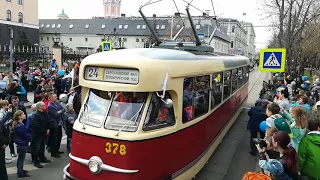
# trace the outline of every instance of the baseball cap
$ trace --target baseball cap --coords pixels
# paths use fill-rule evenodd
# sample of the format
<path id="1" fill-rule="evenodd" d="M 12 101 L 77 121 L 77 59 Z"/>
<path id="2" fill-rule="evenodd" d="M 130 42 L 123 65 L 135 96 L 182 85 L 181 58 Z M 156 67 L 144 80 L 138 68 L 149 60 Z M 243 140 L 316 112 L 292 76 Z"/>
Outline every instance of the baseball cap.
<path id="1" fill-rule="evenodd" d="M 259 164 L 260 168 L 268 171 L 274 176 L 278 176 L 284 173 L 284 168 L 280 161 L 274 159 L 270 159 L 268 160 L 259 160 Z"/>
<path id="2" fill-rule="evenodd" d="M 256 103 L 259 104 L 261 104 L 265 102 L 263 100 L 259 98 L 260 99 L 257 99 Z"/>

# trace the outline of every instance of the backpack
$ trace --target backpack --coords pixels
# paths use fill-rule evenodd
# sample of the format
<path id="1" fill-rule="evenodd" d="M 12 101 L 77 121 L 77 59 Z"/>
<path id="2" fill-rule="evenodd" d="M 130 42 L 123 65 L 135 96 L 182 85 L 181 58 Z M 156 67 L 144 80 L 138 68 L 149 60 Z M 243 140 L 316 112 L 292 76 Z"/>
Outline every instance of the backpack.
<path id="1" fill-rule="evenodd" d="M 275 127 L 278 129 L 276 130 L 283 131 L 289 134 L 290 138 L 292 138 L 293 137 L 292 130 L 290 126 L 286 120 L 286 119 L 281 116 L 282 117 L 272 117 L 272 118 L 274 121 Z"/>
<path id="2" fill-rule="evenodd" d="M 271 178 L 261 173 L 257 172 L 248 172 L 243 176 L 242 180 L 272 180 Z"/>

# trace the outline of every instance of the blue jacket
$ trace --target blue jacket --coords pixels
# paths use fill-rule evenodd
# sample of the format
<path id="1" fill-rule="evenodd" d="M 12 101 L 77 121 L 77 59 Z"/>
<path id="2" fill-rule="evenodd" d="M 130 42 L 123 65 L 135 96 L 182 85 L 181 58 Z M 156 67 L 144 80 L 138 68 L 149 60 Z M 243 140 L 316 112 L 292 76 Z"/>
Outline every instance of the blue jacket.
<path id="1" fill-rule="evenodd" d="M 251 108 L 248 113 L 249 117 L 250 117 L 247 125 L 247 129 L 251 131 L 255 131 L 257 132 L 261 131 L 260 128 L 260 124 L 261 122 L 266 120 L 267 116 L 266 113 L 266 109 L 264 107 L 260 106 L 255 106 Z"/>
<path id="2" fill-rule="evenodd" d="M 63 121 L 62 123 L 62 116 L 65 111 L 65 109 L 59 104 L 61 103 L 55 102 L 57 103 L 49 102 L 48 107 L 48 114 L 50 118 L 50 128 L 56 128 L 61 125 L 62 125 Z M 57 112 L 61 110 L 60 114 Z"/>
<path id="3" fill-rule="evenodd" d="M 31 141 L 32 137 L 30 133 L 28 133 L 28 129 L 27 128 L 23 123 L 19 123 L 15 129 L 14 131 L 15 133 L 14 141 L 17 146 L 28 146 L 28 143 Z"/>
<path id="4" fill-rule="evenodd" d="M 27 94 L 27 93 L 24 87 L 22 85 L 21 88 L 21 95 L 23 95 Z"/>
<path id="5" fill-rule="evenodd" d="M 27 118 L 26 127 L 28 131 L 28 133 L 32 134 L 31 133 L 31 123 L 33 116 L 34 113 L 33 112 L 29 114 L 28 113 Z"/>

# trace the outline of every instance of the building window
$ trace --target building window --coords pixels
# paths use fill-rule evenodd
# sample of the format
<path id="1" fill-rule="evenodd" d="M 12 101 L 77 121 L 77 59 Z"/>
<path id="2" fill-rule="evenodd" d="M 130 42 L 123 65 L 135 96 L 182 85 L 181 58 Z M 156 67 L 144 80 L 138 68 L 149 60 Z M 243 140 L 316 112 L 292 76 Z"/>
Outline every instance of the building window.
<path id="1" fill-rule="evenodd" d="M 55 28 L 55 24 L 52 24 L 51 28 Z"/>
<path id="2" fill-rule="evenodd" d="M 89 24 L 86 24 L 85 29 L 88 29 L 89 28 Z"/>
<path id="3" fill-rule="evenodd" d="M 69 27 L 69 29 L 72 29 L 73 28 L 73 24 L 70 24 Z"/>
<path id="4" fill-rule="evenodd" d="M 106 25 L 104 23 L 101 27 L 101 29 L 105 29 Z"/>
<path id="5" fill-rule="evenodd" d="M 211 99 L 211 110 L 218 106 L 222 101 L 223 84 L 222 83 L 223 77 L 223 73 L 215 73 L 217 74 L 213 74 L 212 78 L 212 82 Z"/>
<path id="6" fill-rule="evenodd" d="M 146 29 L 146 25 L 142 25 L 142 29 Z"/>
<path id="7" fill-rule="evenodd" d="M 141 27 L 141 25 L 137 25 L 137 29 L 140 29 Z"/>
<path id="8" fill-rule="evenodd" d="M 6 0 L 7 2 L 11 2 L 11 0 Z"/>
<path id="9" fill-rule="evenodd" d="M 141 42 L 145 42 L 145 39 L 141 39 Z"/>
<path id="10" fill-rule="evenodd" d="M 42 23 L 40 27 L 43 28 L 44 27 L 44 23 L 43 25 Z"/>
<path id="11" fill-rule="evenodd" d="M 43 37 L 41 37 L 41 41 L 43 41 Z"/>
<path id="12" fill-rule="evenodd" d="M 9 10 L 6 11 L 7 19 L 6 17 L 7 21 L 11 21 L 12 17 L 11 19 L 11 11 Z"/>
<path id="13" fill-rule="evenodd" d="M 166 107 L 163 101 L 158 97 L 156 93 L 153 93 L 150 105 L 149 105 L 146 118 L 143 127 L 143 131 L 147 131 L 164 128 L 169 126 L 173 126 L 175 123 L 175 118 L 174 111 L 173 107 L 169 108 Z M 167 91 L 165 94 L 165 99 L 172 99 L 170 94 Z"/>
<path id="14" fill-rule="evenodd" d="M 51 40 L 49 39 L 51 38 L 47 37 L 47 41 Z"/>
<path id="15" fill-rule="evenodd" d="M 183 90 L 183 116 L 182 114 L 183 119 L 183 123 L 186 123 L 207 113 L 208 113 L 209 105 L 209 98 L 210 86 L 209 82 L 210 80 L 210 76 L 208 75 L 206 76 L 202 76 L 186 78 L 184 79 Z"/>
<path id="16" fill-rule="evenodd" d="M 231 41 L 231 48 L 234 48 L 234 41 Z"/>
<path id="17" fill-rule="evenodd" d="M 117 28 L 122 29 L 123 25 L 119 25 L 119 27 Z"/>
<path id="18" fill-rule="evenodd" d="M 23 0 L 18 0 L 18 4 L 21 5 L 23 4 Z"/>
<path id="19" fill-rule="evenodd" d="M 47 24 L 46 28 L 50 28 L 50 24 Z"/>
<path id="20" fill-rule="evenodd" d="M 23 23 L 23 15 L 20 11 L 18 15 L 18 21 L 19 23 Z"/>
<path id="21" fill-rule="evenodd" d="M 139 38 L 136 38 L 136 42 L 139 42 Z"/>
<path id="22" fill-rule="evenodd" d="M 165 29 L 165 25 L 161 25 L 161 29 L 164 30 Z"/>
<path id="23" fill-rule="evenodd" d="M 201 27 L 198 23 L 196 26 L 196 30 L 200 30 Z"/>
<path id="24" fill-rule="evenodd" d="M 61 28 L 61 24 L 58 24 L 57 27 L 59 30 Z"/>
<path id="25" fill-rule="evenodd" d="M 128 25 L 124 25 L 124 29 L 128 29 Z"/>
<path id="26" fill-rule="evenodd" d="M 160 25 L 158 25 L 157 24 L 156 29 L 159 29 L 160 27 Z"/>
<path id="27" fill-rule="evenodd" d="M 88 38 L 85 38 L 85 42 L 88 42 Z"/>
<path id="28" fill-rule="evenodd" d="M 232 33 L 236 32 L 235 31 L 235 26 L 232 26 Z"/>
<path id="29" fill-rule="evenodd" d="M 70 41 L 72 41 L 72 38 L 69 38 Z"/>

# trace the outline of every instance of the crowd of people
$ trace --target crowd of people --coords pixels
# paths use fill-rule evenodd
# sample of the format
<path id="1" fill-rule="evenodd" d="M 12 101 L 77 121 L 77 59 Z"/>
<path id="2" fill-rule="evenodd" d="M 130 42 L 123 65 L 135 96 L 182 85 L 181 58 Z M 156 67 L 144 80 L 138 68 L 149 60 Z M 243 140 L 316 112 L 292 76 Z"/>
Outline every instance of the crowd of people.
<path id="1" fill-rule="evenodd" d="M 81 104 L 81 90 L 78 84 L 79 63 L 75 64 L 74 69 L 67 75 L 66 69 L 58 69 L 53 59 L 49 69 L 40 68 L 32 72 L 27 72 L 27 69 L 18 67 L 16 73 L 10 72 L 0 74 L 0 180 L 8 180 L 6 168 L 6 164 L 12 163 L 12 158 L 17 156 L 17 174 L 18 178 L 29 177 L 28 171 L 24 170 L 23 166 L 26 155 L 30 153 L 35 167 L 39 168 L 43 168 L 42 163 L 50 163 L 51 161 L 45 157 L 45 150 L 47 150 L 53 158 L 60 158 L 63 151 L 59 151 L 64 128 L 67 136 L 67 151 L 71 152 L 71 146 L 72 126 L 80 110 Z M 25 103 L 32 100 L 27 98 L 27 92 L 34 92 L 34 103 L 31 107 L 32 111 L 29 115 L 26 111 Z M 62 94 L 67 94 L 67 102 L 60 102 L 58 97 Z M 5 151 L 8 145 L 10 150 L 10 156 L 5 156 Z M 21 62 L 23 65 L 25 62 Z"/>
<path id="2" fill-rule="evenodd" d="M 320 106 L 319 91 L 320 89 L 319 72 L 314 71 L 312 76 L 313 84 L 309 81 L 307 75 L 300 78 L 292 78 L 286 73 L 281 73 L 273 74 L 272 79 L 268 82 L 264 82 L 264 86 L 260 93 L 260 97 L 256 102 L 254 107 L 249 110 L 248 114 L 250 117 L 247 128 L 251 133 L 250 142 L 251 150 L 249 153 L 253 156 L 258 156 L 261 172 L 249 172 L 244 175 L 243 180 L 255 179 L 278 180 L 294 180 L 303 179 L 316 180 L 320 179 L 320 114 L 319 110 Z M 260 139 L 257 138 L 259 133 Z"/>

